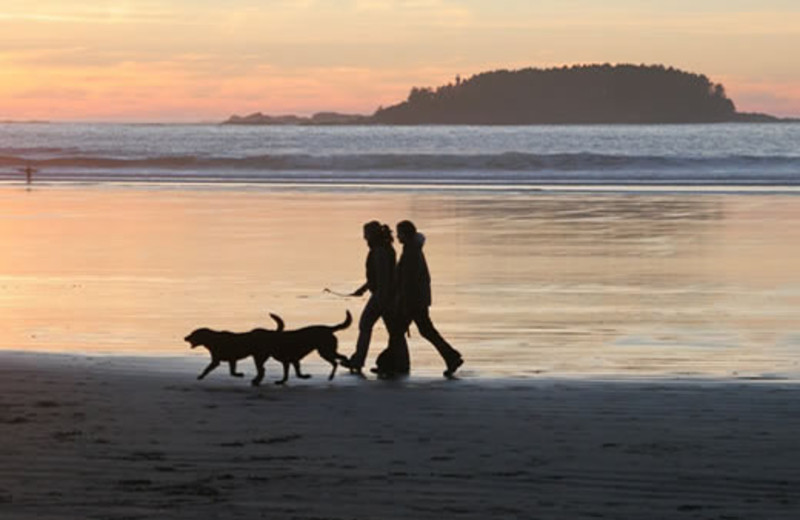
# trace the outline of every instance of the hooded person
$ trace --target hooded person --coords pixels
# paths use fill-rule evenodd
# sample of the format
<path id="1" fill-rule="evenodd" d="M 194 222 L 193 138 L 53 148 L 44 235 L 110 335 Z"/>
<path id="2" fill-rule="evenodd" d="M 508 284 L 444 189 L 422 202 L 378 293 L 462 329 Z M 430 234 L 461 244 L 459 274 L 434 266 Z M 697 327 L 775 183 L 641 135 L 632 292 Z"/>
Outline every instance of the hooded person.
<path id="1" fill-rule="evenodd" d="M 446 364 L 445 377 L 452 377 L 456 371 L 463 363 L 462 355 L 444 339 L 432 323 L 429 312 L 432 301 L 430 274 L 423 250 L 425 238 L 410 221 L 405 220 L 397 224 L 397 238 L 403 245 L 402 253 L 395 270 L 395 285 L 396 304 L 395 313 L 390 324 L 390 344 L 378 360 L 378 365 L 375 371 L 380 375 L 388 376 L 409 373 L 409 359 L 407 346 L 404 336 L 412 322 L 416 324 L 420 334 L 434 346 Z"/>
<path id="2" fill-rule="evenodd" d="M 394 274 L 396 258 L 396 254 L 392 244 L 393 240 L 390 228 L 377 221 L 371 221 L 363 225 L 363 236 L 369 248 L 369 252 L 366 260 L 366 282 L 351 294 L 351 296 L 360 296 L 369 291 L 370 296 L 362 311 L 359 323 L 359 333 L 354 354 L 346 361 L 340 362 L 354 374 L 360 374 L 368 352 L 374 325 L 381 317 L 389 331 L 388 318 L 393 311 L 394 293 Z"/>

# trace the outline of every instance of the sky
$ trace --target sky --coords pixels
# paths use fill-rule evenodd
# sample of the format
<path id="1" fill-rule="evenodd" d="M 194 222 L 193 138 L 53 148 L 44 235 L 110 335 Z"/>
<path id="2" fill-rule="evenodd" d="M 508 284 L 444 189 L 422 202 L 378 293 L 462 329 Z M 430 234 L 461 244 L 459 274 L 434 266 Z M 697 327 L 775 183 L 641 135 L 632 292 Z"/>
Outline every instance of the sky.
<path id="1" fill-rule="evenodd" d="M 781 116 L 800 116 L 800 2 L 793 0 L 407 0 L 0 0 L 0 120 L 138 121 L 176 122 L 219 121 L 233 114 L 263 113 L 308 115 L 323 110 L 367 114 L 405 99 L 412 86 L 435 86 L 490 70 L 595 63 L 662 64 L 706 75 L 714 82 L 722 83 L 740 111 L 764 112 Z"/>

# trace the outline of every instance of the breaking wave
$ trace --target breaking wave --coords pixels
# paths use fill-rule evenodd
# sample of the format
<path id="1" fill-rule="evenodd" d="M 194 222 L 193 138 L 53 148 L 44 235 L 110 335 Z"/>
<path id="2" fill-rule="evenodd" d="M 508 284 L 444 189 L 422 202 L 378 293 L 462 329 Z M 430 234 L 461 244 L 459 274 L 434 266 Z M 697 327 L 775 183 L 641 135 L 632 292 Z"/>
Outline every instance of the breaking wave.
<path id="1" fill-rule="evenodd" d="M 607 185 L 675 185 L 800 186 L 800 124 L 760 125 L 678 125 L 543 127 L 279 127 L 233 128 L 216 125 L 140 125 L 104 124 L 0 125 L 0 182 L 19 182 L 23 168 L 34 168 L 36 182 L 215 183 L 415 184 L 520 185 L 566 184 Z"/>
<path id="2" fill-rule="evenodd" d="M 172 181 L 307 182 L 443 183 L 520 184 L 532 183 L 645 184 L 765 184 L 800 185 L 800 158 L 783 156 L 737 156 L 706 158 L 688 157 L 608 155 L 587 153 L 563 154 L 533 154 L 512 152 L 496 154 L 338 154 L 332 155 L 284 154 L 235 157 L 164 156 L 141 158 L 126 158 L 64 154 L 64 150 L 49 149 L 41 154 L 58 156 L 32 158 L 30 153 L 24 155 L 0 155 L 0 179 L 18 178 L 20 169 L 29 166 L 37 170 L 37 179 L 52 181 Z"/>

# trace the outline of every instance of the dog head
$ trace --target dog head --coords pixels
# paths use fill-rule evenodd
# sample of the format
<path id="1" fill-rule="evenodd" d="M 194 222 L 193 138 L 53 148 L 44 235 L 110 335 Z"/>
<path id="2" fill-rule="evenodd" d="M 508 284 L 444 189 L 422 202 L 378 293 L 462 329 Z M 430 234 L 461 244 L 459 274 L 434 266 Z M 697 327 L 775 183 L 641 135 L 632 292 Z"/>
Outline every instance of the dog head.
<path id="1" fill-rule="evenodd" d="M 205 328 L 201 328 L 195 330 L 185 337 L 184 340 L 190 344 L 190 348 L 194 348 L 202 345 L 206 345 L 210 337 L 213 333 L 212 329 Z"/>

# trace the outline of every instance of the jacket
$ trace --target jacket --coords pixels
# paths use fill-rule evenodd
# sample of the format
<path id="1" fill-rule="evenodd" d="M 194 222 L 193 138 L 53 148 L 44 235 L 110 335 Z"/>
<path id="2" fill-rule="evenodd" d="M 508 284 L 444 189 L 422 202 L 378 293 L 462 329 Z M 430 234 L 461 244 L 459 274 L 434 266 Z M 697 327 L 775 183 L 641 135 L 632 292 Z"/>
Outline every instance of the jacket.
<path id="1" fill-rule="evenodd" d="M 366 270 L 367 286 L 371 293 L 376 296 L 382 309 L 388 309 L 392 305 L 394 298 L 394 275 L 396 258 L 396 254 L 392 245 L 380 245 L 370 249 L 366 262 Z"/>
<path id="2" fill-rule="evenodd" d="M 403 250 L 396 269 L 396 289 L 398 293 L 398 307 L 401 312 L 409 313 L 429 307 L 432 303 L 431 282 L 428 266 L 422 249 L 425 242 L 425 236 L 418 232 L 408 243 L 404 244 Z"/>

